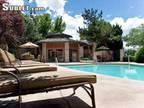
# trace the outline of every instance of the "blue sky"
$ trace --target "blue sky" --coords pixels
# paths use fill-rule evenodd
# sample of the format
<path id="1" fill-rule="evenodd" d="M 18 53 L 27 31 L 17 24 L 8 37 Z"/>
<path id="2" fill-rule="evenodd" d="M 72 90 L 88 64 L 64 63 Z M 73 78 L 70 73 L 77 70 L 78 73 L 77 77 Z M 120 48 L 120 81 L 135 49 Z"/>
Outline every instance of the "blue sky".
<path id="1" fill-rule="evenodd" d="M 80 14 L 81 14 L 84 8 L 92 8 L 102 10 L 104 14 L 104 18 L 107 19 L 113 19 L 115 17 L 123 17 L 125 19 L 132 17 L 144 17 L 144 11 L 143 13 L 144 7 L 144 0 L 68 0 L 68 1 L 65 6 L 65 10 L 68 11 L 72 12 L 71 15 Z"/>
<path id="2" fill-rule="evenodd" d="M 60 15 L 61 16 L 63 16 L 63 20 L 65 21 L 66 25 L 66 30 L 63 32 L 72 35 L 74 39 L 79 39 L 79 34 L 77 33 L 78 27 L 82 27 L 84 26 L 83 21 L 83 19 L 81 15 L 84 10 L 84 8 L 91 8 L 98 9 L 103 11 L 103 18 L 108 21 L 112 24 L 120 24 L 123 30 L 123 35 L 124 35 L 128 34 L 131 29 L 136 27 L 142 24 L 144 24 L 144 0 L 29 0 L 29 3 L 28 0 L 8 0 L 9 3 L 13 5 L 23 5 L 27 4 L 28 5 L 40 7 L 45 7 L 47 10 L 44 12 L 51 14 L 51 17 L 54 18 Z"/>

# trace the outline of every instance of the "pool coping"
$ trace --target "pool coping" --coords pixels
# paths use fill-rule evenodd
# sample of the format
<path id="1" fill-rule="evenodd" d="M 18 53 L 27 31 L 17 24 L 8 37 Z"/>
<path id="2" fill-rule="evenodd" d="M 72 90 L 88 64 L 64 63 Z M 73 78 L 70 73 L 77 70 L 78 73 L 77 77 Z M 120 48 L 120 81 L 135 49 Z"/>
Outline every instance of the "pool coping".
<path id="1" fill-rule="evenodd" d="M 74 62 L 70 63 L 59 63 L 57 64 L 62 66 L 69 65 L 87 65 L 96 64 L 94 65 L 101 64 L 99 65 L 104 64 L 108 64 L 106 65 L 110 64 L 119 65 L 119 64 L 126 65 L 130 64 L 130 65 L 143 66 L 144 66 L 144 63 L 140 63 L 132 62 L 128 63 L 130 62 L 105 62 L 91 63 L 85 63 L 77 62 Z"/>

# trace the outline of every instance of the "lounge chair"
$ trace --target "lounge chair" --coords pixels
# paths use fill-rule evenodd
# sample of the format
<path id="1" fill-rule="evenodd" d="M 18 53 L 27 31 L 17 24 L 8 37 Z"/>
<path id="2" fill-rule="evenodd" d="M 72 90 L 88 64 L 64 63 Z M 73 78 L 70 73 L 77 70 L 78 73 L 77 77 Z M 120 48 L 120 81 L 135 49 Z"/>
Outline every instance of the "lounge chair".
<path id="1" fill-rule="evenodd" d="M 20 67 L 26 67 L 39 66 L 43 65 L 47 66 L 49 65 L 41 62 L 38 62 L 30 60 L 22 60 L 22 61 L 15 58 L 15 56 L 9 52 L 5 50 L 0 49 L 0 56 L 1 66 L 6 67 L 11 67 L 9 66 L 13 67 L 11 66 Z"/>
<path id="2" fill-rule="evenodd" d="M 2 66 L 0 67 L 6 68 L 4 69 L 15 73 L 19 72 L 24 73 L 28 72 L 31 73 L 37 72 L 52 71 L 56 71 L 57 69 L 57 67 L 53 66 L 49 66 L 49 65 L 44 63 L 31 61 L 24 61 L 19 65 L 16 61 L 16 59 L 14 55 L 8 52 L 1 49 L 0 50 L 0 59 L 2 62 Z M 18 69 L 20 71 L 17 71 L 17 67 Z"/>
<path id="3" fill-rule="evenodd" d="M 43 72 L 39 73 L 25 74 L 17 75 L 13 73 L 8 71 L 4 71 L 1 69 L 0 73 L 5 73 L 4 75 L 0 75 L 0 98 L 4 98 L 14 96 L 19 96 L 19 108 L 23 107 L 21 106 L 22 100 L 21 95 L 31 94 L 35 93 L 46 92 L 63 89 L 71 88 L 75 89 L 74 90 L 73 96 L 74 95 L 76 90 L 78 87 L 82 87 L 88 94 L 90 97 L 92 101 L 92 108 L 96 108 L 95 102 L 94 89 L 92 83 L 96 83 L 96 75 L 86 74 L 86 73 L 68 72 Z M 13 77 L 11 77 L 7 76 L 10 75 Z M 7 73 L 8 75 L 6 75 Z"/>

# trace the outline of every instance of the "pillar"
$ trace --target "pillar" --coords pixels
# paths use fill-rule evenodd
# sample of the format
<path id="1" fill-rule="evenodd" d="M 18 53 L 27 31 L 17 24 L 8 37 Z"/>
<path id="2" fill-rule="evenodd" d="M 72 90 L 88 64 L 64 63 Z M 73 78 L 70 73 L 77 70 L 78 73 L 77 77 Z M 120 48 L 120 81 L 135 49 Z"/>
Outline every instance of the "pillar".
<path id="1" fill-rule="evenodd" d="M 65 62 L 69 62 L 69 42 L 66 42 L 65 45 Z"/>
<path id="2" fill-rule="evenodd" d="M 42 61 L 45 62 L 47 61 L 47 50 L 46 43 L 42 43 Z"/>
<path id="3" fill-rule="evenodd" d="M 97 62 L 96 51 L 96 43 L 94 41 L 93 45 L 93 49 L 92 47 L 93 53 L 93 58 L 94 62 Z"/>
<path id="4" fill-rule="evenodd" d="M 120 49 L 120 61 L 123 62 L 124 54 L 124 49 Z"/>
<path id="5" fill-rule="evenodd" d="M 79 59 L 80 61 L 81 57 L 84 57 L 84 50 L 83 46 L 80 46 L 79 44 Z"/>

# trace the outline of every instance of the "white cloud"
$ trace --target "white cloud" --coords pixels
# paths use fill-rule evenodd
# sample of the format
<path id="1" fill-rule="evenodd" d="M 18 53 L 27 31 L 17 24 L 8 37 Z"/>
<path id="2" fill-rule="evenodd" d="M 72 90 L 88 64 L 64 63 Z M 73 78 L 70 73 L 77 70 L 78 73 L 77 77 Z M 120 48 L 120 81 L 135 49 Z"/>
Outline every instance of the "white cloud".
<path id="1" fill-rule="evenodd" d="M 51 9 L 50 10 L 60 14 L 63 14 L 64 13 L 64 9 L 65 3 L 68 1 L 64 0 L 35 0 L 35 3 L 36 2 L 38 7 L 43 7 Z M 34 0 L 31 0 L 29 1 L 30 3 L 34 1 Z"/>
<path id="2" fill-rule="evenodd" d="M 111 24 L 118 24 L 122 26 L 123 31 L 123 35 L 124 35 L 128 34 L 131 29 L 134 28 L 135 28 L 141 25 L 142 24 L 144 24 L 144 18 L 135 17 L 129 18 L 126 20 L 125 20 L 121 17 L 118 17 L 114 18 L 111 22 Z"/>
<path id="3" fill-rule="evenodd" d="M 78 27 L 83 27 L 84 26 L 83 21 L 83 19 L 81 15 L 75 15 L 74 17 L 67 15 L 69 14 L 65 14 L 64 13 L 63 18 L 67 26 L 65 31 L 63 32 L 71 35 L 72 35 L 74 39 L 79 39 L 79 34 L 77 33 Z"/>
<path id="4" fill-rule="evenodd" d="M 23 0 L 7 0 L 7 2 L 11 5 L 23 5 L 24 4 Z"/>

